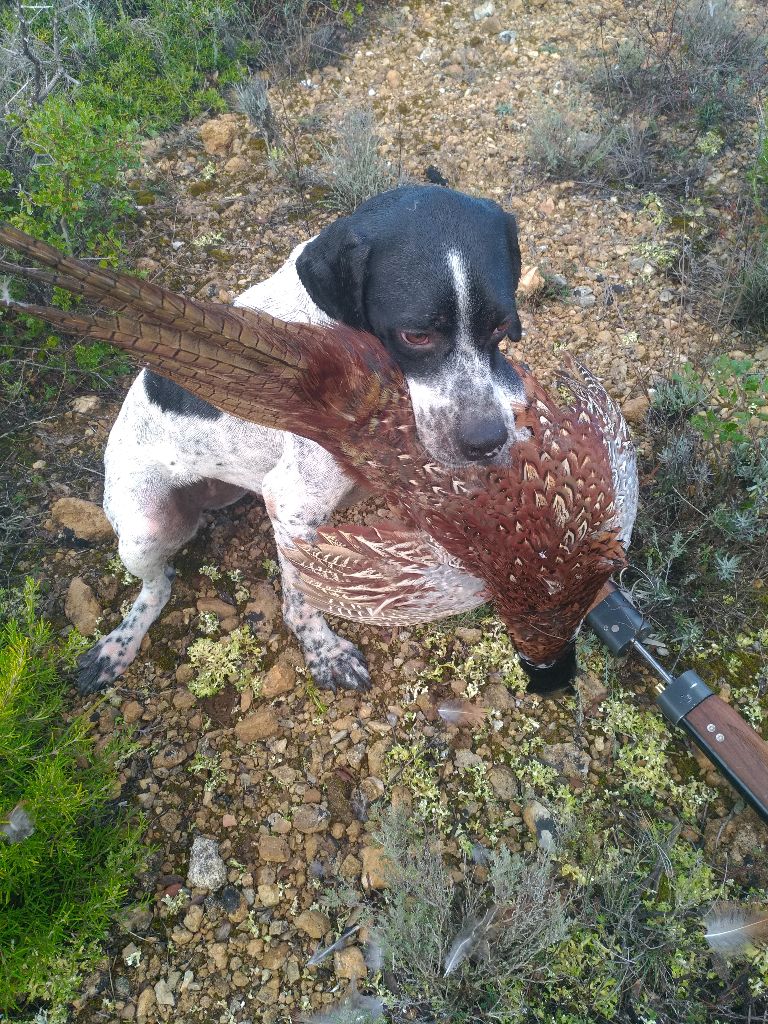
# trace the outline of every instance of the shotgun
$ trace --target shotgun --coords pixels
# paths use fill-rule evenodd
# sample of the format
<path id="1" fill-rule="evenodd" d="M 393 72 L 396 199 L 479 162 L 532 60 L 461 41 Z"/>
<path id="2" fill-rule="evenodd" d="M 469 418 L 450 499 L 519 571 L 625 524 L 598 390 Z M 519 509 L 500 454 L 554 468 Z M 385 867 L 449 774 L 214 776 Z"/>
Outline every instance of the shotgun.
<path id="1" fill-rule="evenodd" d="M 694 670 L 689 669 L 673 677 L 657 660 L 641 641 L 651 630 L 651 626 L 618 588 L 609 582 L 598 595 L 599 599 L 588 614 L 586 620 L 602 643 L 616 656 L 624 656 L 634 651 L 639 654 L 663 681 L 656 686 L 657 694 L 656 701 L 667 720 L 687 733 L 739 794 L 768 822 L 768 744 L 737 711 L 714 693 Z"/>

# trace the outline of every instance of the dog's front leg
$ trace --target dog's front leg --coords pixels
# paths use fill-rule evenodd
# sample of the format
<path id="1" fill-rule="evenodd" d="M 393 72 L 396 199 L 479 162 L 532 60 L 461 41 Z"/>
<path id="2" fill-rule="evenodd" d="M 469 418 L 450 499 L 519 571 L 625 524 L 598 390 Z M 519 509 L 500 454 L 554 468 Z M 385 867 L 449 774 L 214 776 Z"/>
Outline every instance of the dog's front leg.
<path id="1" fill-rule="evenodd" d="M 282 552 L 298 539 L 313 540 L 319 527 L 328 521 L 336 508 L 354 487 L 354 481 L 343 473 L 329 454 L 312 442 L 292 436 L 281 460 L 264 478 L 262 493 L 275 533 L 282 578 L 284 620 L 301 645 L 307 666 L 318 686 L 326 688 L 367 689 L 371 682 L 362 653 L 355 645 L 332 632 L 321 613 L 312 607 L 298 588 L 296 571 Z"/>

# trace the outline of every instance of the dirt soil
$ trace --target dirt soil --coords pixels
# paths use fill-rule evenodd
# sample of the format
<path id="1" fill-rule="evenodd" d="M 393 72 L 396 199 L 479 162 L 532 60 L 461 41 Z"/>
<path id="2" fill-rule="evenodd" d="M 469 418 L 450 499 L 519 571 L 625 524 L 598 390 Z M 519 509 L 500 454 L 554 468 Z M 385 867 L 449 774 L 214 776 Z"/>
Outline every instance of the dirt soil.
<path id="1" fill-rule="evenodd" d="M 561 759 L 564 780 L 575 788 L 599 787 L 613 755 L 601 726 L 600 681 L 586 681 L 579 697 L 544 703 L 490 680 L 481 701 L 496 708 L 498 727 L 479 736 L 448 726 L 433 713 L 436 695 L 462 696 L 467 680 L 455 677 L 430 694 L 417 681 L 428 654 L 415 631 L 339 627 L 365 651 L 374 681 L 370 694 L 313 693 L 301 671 L 301 656 L 279 615 L 279 582 L 272 578 L 273 540 L 262 503 L 255 497 L 215 516 L 178 560 L 173 596 L 134 665 L 107 695 L 76 701 L 74 709 L 89 712 L 101 743 L 127 725 L 133 730 L 132 748 L 121 769 L 121 799 L 146 814 L 147 863 L 135 895 L 146 900 L 112 934 L 103 970 L 89 978 L 72 1018 L 78 1022 L 288 1022 L 339 997 L 361 962 L 355 946 L 315 968 L 305 966 L 313 950 L 337 934 L 315 901 L 324 882 L 342 876 L 355 889 L 376 887 L 380 881 L 369 832 L 369 809 L 382 797 L 410 800 L 403 786 L 387 787 L 386 749 L 422 738 L 444 745 L 441 800 L 450 807 L 459 764 L 476 757 L 491 768 L 522 737 L 531 718 Z M 534 176 L 523 158 L 528 120 L 539 102 L 567 90 L 568 68 L 595 52 L 598 17 L 608 42 L 626 34 L 628 13 L 620 3 L 495 1 L 492 15 L 476 18 L 471 8 L 443 2 L 384 11 L 357 50 L 303 82 L 271 91 L 273 107 L 284 128 L 287 165 L 318 163 L 318 144 L 329 143 L 344 111 L 370 105 L 378 117 L 385 155 L 418 182 L 431 164 L 456 188 L 495 199 L 518 215 L 524 264 L 562 275 L 581 296 L 523 305 L 523 357 L 546 378 L 566 347 L 601 375 L 632 421 L 641 422 L 653 383 L 685 359 L 718 350 L 743 350 L 743 339 L 718 337 L 704 314 L 685 304 L 681 291 L 638 258 L 638 244 L 656 239 L 660 229 L 638 201 L 571 182 L 552 184 Z M 201 135 L 202 121 L 147 144 L 135 185 L 143 213 L 135 261 L 153 279 L 190 294 L 226 301 L 278 268 L 293 247 L 332 219 L 312 183 L 297 192 L 270 159 L 259 133 L 240 115 L 223 115 Z M 101 455 L 119 404 L 95 396 L 36 428 L 29 455 L 41 492 L 42 571 L 50 582 L 51 609 L 64 625 L 64 600 L 75 576 L 91 587 L 104 633 L 115 625 L 137 588 L 107 566 L 116 549 L 115 539 L 80 541 L 46 510 L 62 496 L 101 500 Z M 263 696 L 229 686 L 217 696 L 198 699 L 191 692 L 187 648 L 201 636 L 200 611 L 215 610 L 225 634 L 249 619 L 264 640 L 266 681 Z M 751 869 L 759 843 L 756 820 L 723 784 L 701 827 L 712 858 L 729 857 L 732 870 Z M 717 206 L 722 232 L 712 245 L 727 245 L 735 227 L 736 177 L 749 153 L 728 149 L 713 161 L 704 200 Z M 494 796 L 504 804 L 504 841 L 514 850 L 533 850 L 537 841 L 523 820 L 526 798 L 507 772 L 491 773 Z M 213 893 L 185 885 L 194 837 L 213 838 L 226 867 L 226 885 Z M 204 565 L 242 573 L 247 599 L 225 578 L 215 581 L 198 571 Z M 629 664 L 622 669 L 623 684 L 649 702 L 650 684 Z M 252 741 L 237 723 L 259 715 Z M 189 771 L 201 754 L 218 770 Z M 757 364 L 768 365 L 768 349 L 761 349 Z"/>

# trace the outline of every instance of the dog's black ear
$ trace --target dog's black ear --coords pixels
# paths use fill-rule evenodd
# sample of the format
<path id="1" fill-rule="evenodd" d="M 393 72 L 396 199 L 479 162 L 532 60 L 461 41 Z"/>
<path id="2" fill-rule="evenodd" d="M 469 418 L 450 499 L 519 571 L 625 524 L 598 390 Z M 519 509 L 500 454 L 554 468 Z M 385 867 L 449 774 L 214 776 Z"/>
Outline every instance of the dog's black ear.
<path id="1" fill-rule="evenodd" d="M 514 215 L 507 213 L 505 215 L 507 230 L 507 235 L 513 274 L 513 283 L 516 291 L 521 273 L 521 254 L 519 246 L 518 237 L 517 224 Z"/>
<path id="2" fill-rule="evenodd" d="M 521 254 L 518 239 L 517 225 L 515 217 L 511 214 L 505 213 L 508 243 L 513 277 L 513 287 L 516 292 L 521 274 Z M 515 308 L 514 316 L 507 336 L 513 341 L 519 341 L 522 337 L 522 324 Z"/>
<path id="3" fill-rule="evenodd" d="M 357 329 L 370 330 L 365 310 L 365 288 L 370 247 L 359 232 L 349 224 L 349 218 L 344 217 L 331 224 L 306 246 L 299 256 L 296 265 L 299 278 L 314 303 L 331 318 Z"/>

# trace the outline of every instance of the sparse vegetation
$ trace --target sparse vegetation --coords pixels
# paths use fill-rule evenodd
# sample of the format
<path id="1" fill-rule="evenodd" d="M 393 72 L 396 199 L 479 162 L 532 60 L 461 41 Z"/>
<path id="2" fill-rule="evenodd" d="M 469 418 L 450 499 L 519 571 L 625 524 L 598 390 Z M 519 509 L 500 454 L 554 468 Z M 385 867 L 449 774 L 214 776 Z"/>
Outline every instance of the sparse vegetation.
<path id="1" fill-rule="evenodd" d="M 67 1003 L 78 993 L 81 977 L 100 957 L 103 938 L 130 885 L 132 874 L 141 861 L 140 824 L 130 823 L 114 802 L 116 779 L 114 761 L 120 749 L 119 741 L 97 754 L 89 735 L 89 722 L 79 717 L 65 724 L 61 721 L 65 688 L 61 670 L 71 666 L 81 644 L 75 633 L 66 644 L 56 643 L 50 626 L 35 615 L 36 591 L 30 581 L 21 595 L 0 594 L 0 808 L 0 820 L 6 824 L 22 811 L 30 826 L 11 841 L 0 833 L 0 1011 L 3 1016 L 31 1007 L 44 1006 L 44 1019 L 54 1024 L 67 1019 Z"/>
<path id="2" fill-rule="evenodd" d="M 379 141 L 376 133 L 374 117 L 372 111 L 357 109 L 349 112 L 341 123 L 335 143 L 332 147 L 324 150 L 321 174 L 328 184 L 326 200 L 328 207 L 341 213 L 350 213 L 364 201 L 381 192 L 396 187 L 399 180 L 399 170 L 388 165 L 378 153 Z"/>
<path id="3" fill-rule="evenodd" d="M 491 854 L 485 867 L 462 864 L 459 881 L 444 855 L 440 837 L 397 810 L 382 814 L 376 835 L 387 857 L 389 883 L 381 909 L 372 909 L 372 960 L 380 963 L 385 1000 L 393 1024 L 413 1020 L 586 1024 L 633 1024 L 642 1019 L 664 1024 L 708 1022 L 710 1001 L 717 999 L 723 1014 L 731 1014 L 750 1004 L 750 991 L 746 978 L 728 988 L 711 968 L 710 953 L 704 941 L 703 919 L 712 903 L 726 891 L 676 825 L 660 825 L 631 814 L 624 828 L 605 830 L 589 819 L 574 819 L 555 855 L 512 856 L 503 846 Z M 759 985 L 760 967 L 755 957 L 752 978 Z"/>
<path id="4" fill-rule="evenodd" d="M 765 587 L 768 576 L 765 539 L 768 534 L 768 379 L 754 370 L 751 360 L 723 356 L 715 360 L 704 374 L 687 366 L 657 388 L 647 421 L 653 444 L 654 475 L 647 487 L 637 529 L 640 552 L 634 559 L 633 594 L 645 609 L 665 626 L 675 645 L 681 646 L 711 683 L 740 687 L 759 686 L 762 693 L 768 680 L 768 634 L 765 630 Z"/>

